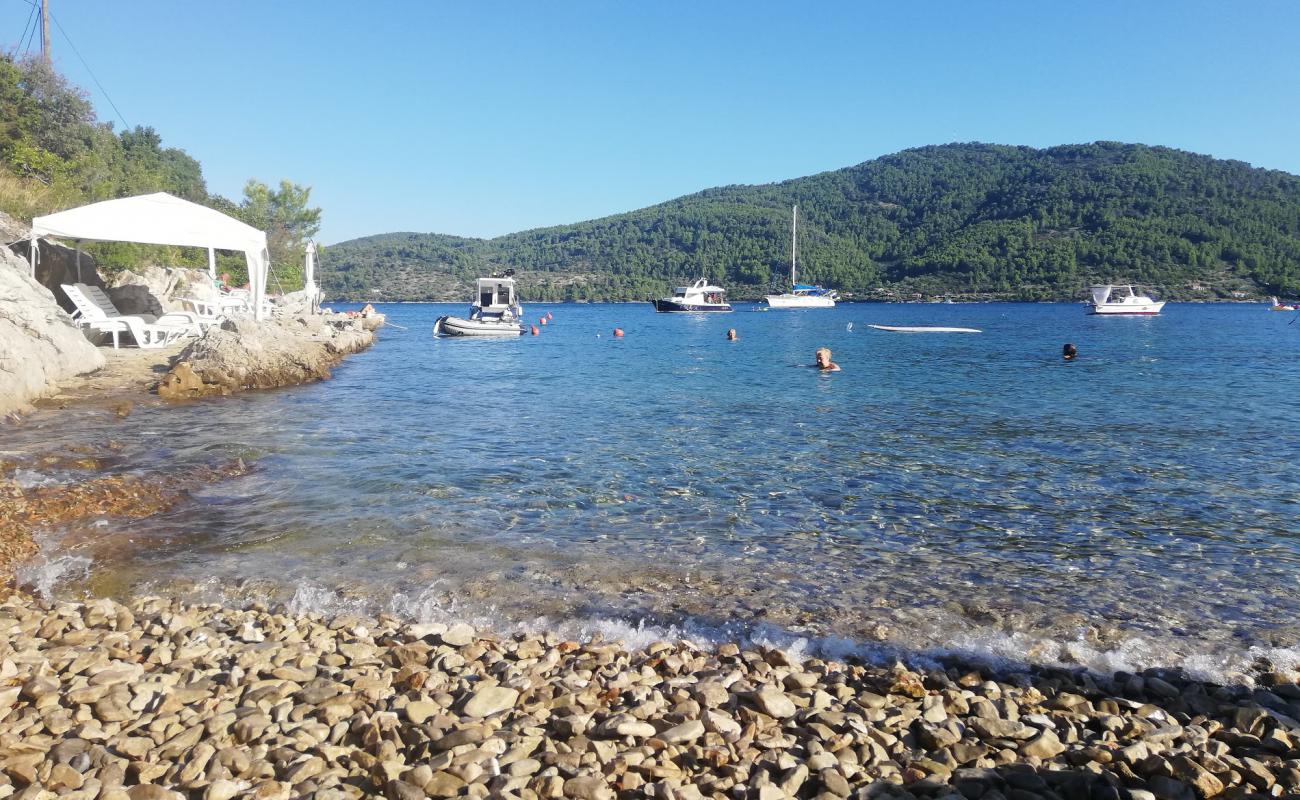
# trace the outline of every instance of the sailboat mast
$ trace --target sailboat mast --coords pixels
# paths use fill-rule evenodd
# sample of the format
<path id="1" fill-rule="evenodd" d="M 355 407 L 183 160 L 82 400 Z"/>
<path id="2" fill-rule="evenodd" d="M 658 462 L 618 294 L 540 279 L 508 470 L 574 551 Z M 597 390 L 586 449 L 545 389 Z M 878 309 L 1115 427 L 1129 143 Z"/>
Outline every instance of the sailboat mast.
<path id="1" fill-rule="evenodd" d="M 791 269 L 791 282 L 792 286 L 797 283 L 796 278 L 797 250 L 797 204 L 792 209 L 792 246 Z"/>

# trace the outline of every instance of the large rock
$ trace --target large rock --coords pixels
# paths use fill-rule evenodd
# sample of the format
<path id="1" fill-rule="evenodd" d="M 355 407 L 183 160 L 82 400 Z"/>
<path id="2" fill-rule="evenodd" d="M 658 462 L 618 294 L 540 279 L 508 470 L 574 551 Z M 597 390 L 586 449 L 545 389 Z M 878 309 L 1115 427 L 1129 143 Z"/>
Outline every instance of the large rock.
<path id="1" fill-rule="evenodd" d="M 59 306 L 70 312 L 74 310 L 74 306 L 60 289 L 61 284 L 82 283 L 104 287 L 104 283 L 98 273 L 94 259 L 87 253 L 79 253 L 76 248 L 68 247 L 52 240 L 42 239 L 38 250 L 39 260 L 36 273 L 37 282 L 50 290 Z M 13 242 L 10 246 L 13 254 L 27 266 L 29 257 L 29 243 L 27 239 L 31 228 L 0 212 L 0 234 L 5 242 Z M 25 265 L 24 272 L 30 268 Z"/>
<path id="2" fill-rule="evenodd" d="M 243 390 L 295 385 L 329 378 L 331 368 L 345 355 L 365 349 L 373 342 L 374 334 L 365 330 L 354 320 L 341 315 L 314 315 L 291 318 L 280 317 L 260 322 L 240 317 L 229 319 L 219 327 L 211 327 L 186 347 L 174 360 L 174 368 L 159 385 L 159 394 L 172 399 L 229 393 Z M 202 387 L 194 385 L 196 376 Z"/>
<path id="3" fill-rule="evenodd" d="M 186 310 L 183 300 L 189 298 L 213 302 L 219 295 L 219 291 L 206 271 L 179 267 L 148 266 L 137 271 L 125 270 L 117 275 L 108 291 L 116 307 L 124 314 L 152 314 L 160 317 L 164 312 Z"/>
<path id="4" fill-rule="evenodd" d="M 277 300 L 277 305 L 291 316 L 295 316 L 315 313 L 323 298 L 323 293 L 318 289 L 303 289 L 292 292 L 286 293 Z"/>
<path id="5" fill-rule="evenodd" d="M 29 265 L 5 248 L 0 247 L 0 415 L 28 408 L 31 400 L 54 393 L 59 382 L 104 367 L 104 357 L 88 340 L 60 307 L 52 293 L 28 275 Z"/>
<path id="6" fill-rule="evenodd" d="M 147 286 L 135 284 L 128 284 L 109 288 L 107 294 L 120 314 L 125 315 L 149 315 L 149 319 L 162 316 L 166 311 L 162 302 Z M 123 275 L 130 275 L 129 271 Z"/>

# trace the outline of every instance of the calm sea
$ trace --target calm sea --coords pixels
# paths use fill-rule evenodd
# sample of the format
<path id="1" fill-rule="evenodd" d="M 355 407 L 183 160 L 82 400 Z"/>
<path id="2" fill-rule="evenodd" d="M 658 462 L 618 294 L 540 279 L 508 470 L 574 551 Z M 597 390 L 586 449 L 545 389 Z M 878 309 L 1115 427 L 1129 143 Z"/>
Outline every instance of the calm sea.
<path id="1" fill-rule="evenodd" d="M 250 475 L 206 488 L 171 512 L 143 521 L 108 520 L 52 538 L 22 576 L 36 588 L 60 596 L 172 592 L 214 600 L 287 602 L 293 609 L 387 611 L 414 618 L 462 618 L 505 631 L 521 627 L 624 637 L 746 638 L 878 658 L 955 652 L 1013 662 L 1081 664 L 1104 670 L 1172 666 L 1220 679 L 1300 661 L 1300 325 L 1259 305 L 1169 305 L 1158 319 L 1098 319 L 1079 305 L 843 305 L 833 310 L 778 312 L 743 305 L 730 315 L 657 315 L 649 305 L 527 305 L 528 317 L 554 314 L 540 336 L 502 341 L 436 340 L 429 334 L 436 315 L 466 310 L 462 304 L 385 306 L 390 322 L 374 349 L 348 359 L 327 383 L 136 412 L 124 420 L 93 409 L 43 413 L 4 433 L 6 450 L 39 450 L 55 443 L 120 441 L 119 470 L 140 470 L 242 457 L 255 466 Z M 982 334 L 895 334 L 869 329 L 867 324 L 970 326 Z M 821 344 L 831 348 L 843 371 L 825 375 L 807 367 Z M 1060 360 L 1065 341 L 1079 347 L 1077 362 Z M 59 480 L 59 474 L 27 474 L 24 481 Z"/>

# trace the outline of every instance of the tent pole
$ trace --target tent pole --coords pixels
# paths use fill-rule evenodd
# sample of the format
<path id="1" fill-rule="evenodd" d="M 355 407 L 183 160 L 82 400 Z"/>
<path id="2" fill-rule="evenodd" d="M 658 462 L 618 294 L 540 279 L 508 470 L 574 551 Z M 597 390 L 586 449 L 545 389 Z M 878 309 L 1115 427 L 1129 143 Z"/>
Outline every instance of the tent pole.
<path id="1" fill-rule="evenodd" d="M 78 241 L 78 245 L 76 251 L 76 262 L 77 282 L 82 283 L 81 259 L 82 253 L 80 246 L 80 241 Z"/>
<path id="2" fill-rule="evenodd" d="M 215 281 L 216 277 L 215 258 L 215 252 L 213 248 L 208 248 L 208 270 L 210 278 Z"/>
<path id="3" fill-rule="evenodd" d="M 29 254 L 30 273 L 32 278 L 36 279 L 36 272 L 38 257 L 37 251 L 39 238 L 34 236 L 30 239 Z"/>
<path id="4" fill-rule="evenodd" d="M 314 286 L 315 256 L 315 245 L 313 241 L 308 241 L 305 254 L 304 285 L 304 289 L 309 289 Z"/>
<path id="5" fill-rule="evenodd" d="M 265 295 L 267 272 L 269 268 L 269 253 L 265 249 L 260 252 L 260 258 L 250 271 L 250 285 L 252 298 L 254 305 L 254 319 L 259 322 L 264 320 L 263 306 Z"/>

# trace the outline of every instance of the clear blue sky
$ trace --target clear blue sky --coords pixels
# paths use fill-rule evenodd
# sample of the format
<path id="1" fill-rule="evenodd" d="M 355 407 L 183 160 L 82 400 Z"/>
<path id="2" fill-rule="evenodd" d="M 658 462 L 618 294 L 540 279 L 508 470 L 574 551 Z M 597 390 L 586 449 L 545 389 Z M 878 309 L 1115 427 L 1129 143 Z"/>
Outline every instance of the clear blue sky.
<path id="1" fill-rule="evenodd" d="M 210 190 L 238 200 L 246 178 L 307 183 L 324 212 L 322 242 L 402 229 L 485 236 L 615 214 L 716 185 L 775 181 L 842 167 L 910 147 L 961 140 L 1044 146 L 1101 139 L 1162 144 L 1300 174 L 1300 2 L 936 2 L 932 3 L 596 2 L 336 2 L 329 0 L 51 0 L 53 14 L 129 123 L 149 125 L 202 162 Z M 56 26 L 52 35 L 56 65 L 90 93 L 102 120 L 118 117 Z M 28 0 L 0 0 L 0 44 L 15 45 L 30 12 Z"/>

